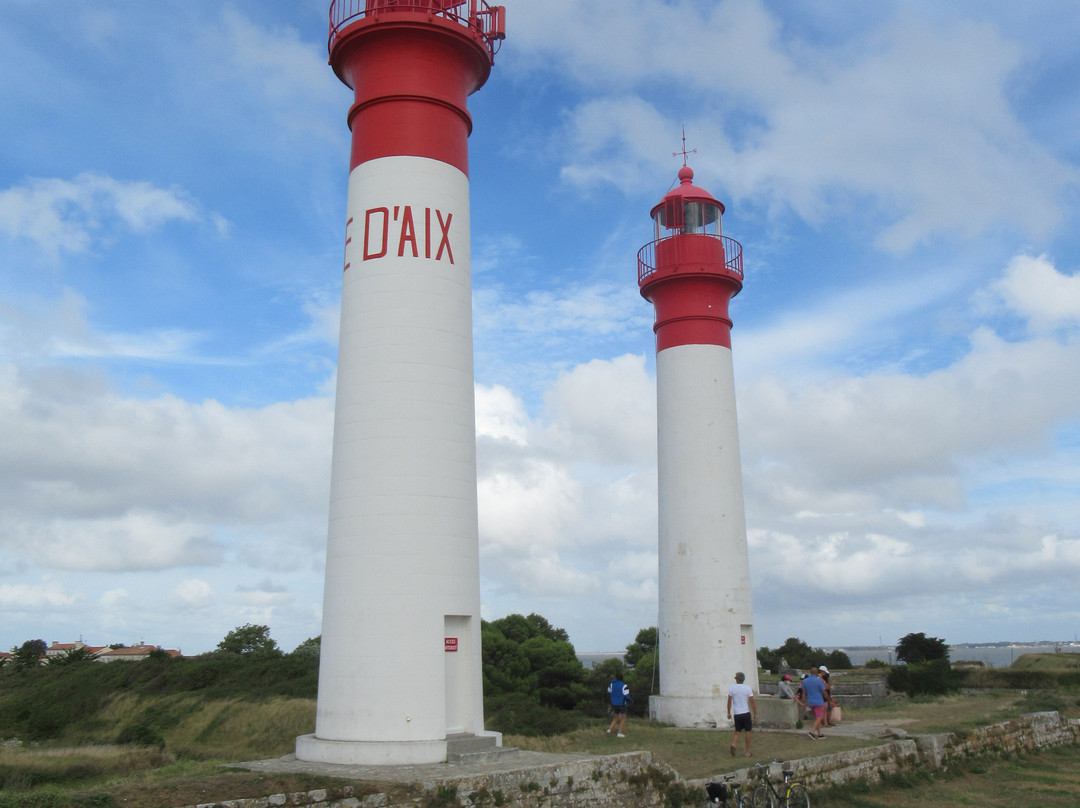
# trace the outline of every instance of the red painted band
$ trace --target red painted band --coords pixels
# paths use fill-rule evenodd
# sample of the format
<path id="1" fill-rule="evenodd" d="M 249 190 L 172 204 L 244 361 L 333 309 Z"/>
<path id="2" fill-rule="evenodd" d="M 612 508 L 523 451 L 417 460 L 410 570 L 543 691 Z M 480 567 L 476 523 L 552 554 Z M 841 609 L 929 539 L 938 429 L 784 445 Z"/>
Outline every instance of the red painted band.
<path id="1" fill-rule="evenodd" d="M 436 17 L 403 13 L 362 19 L 346 27 L 335 41 L 329 58 L 337 76 L 354 90 L 354 102 L 349 113 L 349 125 L 352 132 L 351 169 L 364 162 L 386 156 L 420 156 L 445 162 L 468 174 L 468 137 L 472 129 L 466 98 L 482 86 L 490 73 L 490 58 L 483 44 L 468 36 L 461 26 Z"/>
<path id="2" fill-rule="evenodd" d="M 701 272 L 674 273 L 660 269 L 642 284 L 641 294 L 654 305 L 656 314 L 654 327 L 658 352 L 667 348 L 690 344 L 712 344 L 731 348 L 731 320 L 728 313 L 730 299 L 742 287 L 737 281 L 727 276 Z"/>

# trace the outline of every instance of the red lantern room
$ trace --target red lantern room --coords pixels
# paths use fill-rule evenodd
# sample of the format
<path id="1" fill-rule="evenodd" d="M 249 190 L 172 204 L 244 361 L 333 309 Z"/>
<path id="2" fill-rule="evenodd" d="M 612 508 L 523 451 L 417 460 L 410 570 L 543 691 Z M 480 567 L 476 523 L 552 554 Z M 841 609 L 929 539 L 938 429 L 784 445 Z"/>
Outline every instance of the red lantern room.
<path id="1" fill-rule="evenodd" d="M 654 240 L 642 247 L 638 254 L 638 278 L 640 293 L 655 306 L 657 350 L 685 344 L 717 344 L 730 348 L 731 321 L 728 316 L 728 301 L 741 290 L 743 277 L 741 244 L 722 234 L 721 220 L 725 207 L 707 191 L 693 184 L 694 171 L 685 164 L 678 172 L 679 185 L 667 193 L 651 212 L 654 225 Z"/>

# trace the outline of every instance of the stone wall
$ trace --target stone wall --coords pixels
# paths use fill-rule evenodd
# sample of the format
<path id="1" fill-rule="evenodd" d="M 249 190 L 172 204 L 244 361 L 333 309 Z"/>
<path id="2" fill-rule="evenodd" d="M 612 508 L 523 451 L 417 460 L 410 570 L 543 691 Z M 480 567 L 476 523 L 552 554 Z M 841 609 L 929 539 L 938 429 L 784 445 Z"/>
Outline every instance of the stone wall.
<path id="1" fill-rule="evenodd" d="M 794 777 L 810 787 L 837 784 L 862 780 L 873 783 L 888 775 L 909 771 L 944 768 L 951 760 L 1035 750 L 1059 745 L 1080 743 L 1080 721 L 1063 719 L 1057 712 L 1043 712 L 980 728 L 965 735 L 949 734 L 921 736 L 896 740 L 880 746 L 841 752 L 786 762 L 784 766 L 794 771 Z M 748 768 L 736 772 L 738 779 L 745 782 L 753 778 L 754 771 Z M 694 780 L 687 784 L 704 789 L 707 780 Z M 777 776 L 775 768 L 770 774 Z"/>
<path id="2" fill-rule="evenodd" d="M 843 676 L 835 676 L 832 680 L 832 694 L 837 703 L 843 707 L 850 706 L 861 707 L 879 703 L 888 700 L 889 696 L 885 675 L 873 678 L 861 677 L 857 680 L 849 681 Z M 779 689 L 778 682 L 764 681 L 759 684 L 761 695 L 778 697 Z M 799 685 L 797 679 L 791 683 L 793 690 L 797 689 Z"/>

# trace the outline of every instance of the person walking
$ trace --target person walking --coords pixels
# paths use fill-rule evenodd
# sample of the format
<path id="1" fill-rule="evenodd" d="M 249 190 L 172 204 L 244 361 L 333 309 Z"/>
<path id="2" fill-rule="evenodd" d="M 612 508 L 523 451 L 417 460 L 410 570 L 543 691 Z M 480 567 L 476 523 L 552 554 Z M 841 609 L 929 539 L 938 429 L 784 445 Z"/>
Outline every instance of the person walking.
<path id="1" fill-rule="evenodd" d="M 813 727 L 809 734 L 811 738 L 817 740 L 825 737 L 821 731 L 821 727 L 825 719 L 826 708 L 825 697 L 826 691 L 824 682 L 819 675 L 819 670 L 817 666 L 812 666 L 809 675 L 803 680 L 802 685 L 804 702 L 814 715 L 814 722 Z"/>
<path id="2" fill-rule="evenodd" d="M 729 749 L 731 756 L 735 756 L 737 744 L 740 734 L 745 731 L 745 757 L 751 757 L 751 734 L 753 722 L 757 720 L 756 704 L 752 688 L 744 683 L 745 677 L 742 671 L 735 673 L 735 683 L 729 688 L 727 702 L 727 717 L 733 720 L 734 726 L 734 735 Z"/>
<path id="3" fill-rule="evenodd" d="M 617 726 L 617 738 L 623 738 L 628 706 L 632 701 L 629 688 L 617 675 L 609 685 L 607 689 L 610 699 L 612 714 L 612 721 L 606 732 L 610 734 Z"/>

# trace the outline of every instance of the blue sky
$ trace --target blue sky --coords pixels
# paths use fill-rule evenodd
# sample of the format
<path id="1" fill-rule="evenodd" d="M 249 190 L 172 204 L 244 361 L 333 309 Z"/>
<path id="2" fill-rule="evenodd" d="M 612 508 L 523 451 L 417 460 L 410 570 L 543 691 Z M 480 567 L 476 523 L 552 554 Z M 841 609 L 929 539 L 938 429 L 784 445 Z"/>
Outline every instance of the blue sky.
<path id="1" fill-rule="evenodd" d="M 508 35 L 488 84 L 469 101 L 475 127 L 470 144 L 482 599 L 485 618 L 536 611 L 567 630 L 579 650 L 619 650 L 656 619 L 655 371 L 650 306 L 637 295 L 635 251 L 651 237 L 649 210 L 675 182 L 683 126 L 697 183 L 725 202 L 724 231 L 744 244 L 746 287 L 732 304 L 733 340 L 757 642 L 775 647 L 792 635 L 819 646 L 889 643 L 913 630 L 959 642 L 1076 638 L 1080 629 L 1080 56 L 1080 11 L 1074 2 L 802 2 L 508 0 Z M 100 644 L 143 640 L 197 654 L 243 623 L 265 624 L 286 651 L 320 630 L 349 134 L 344 120 L 351 96 L 325 63 L 327 0 L 70 4 L 0 0 L 0 632 L 3 649 L 32 638 Z"/>

